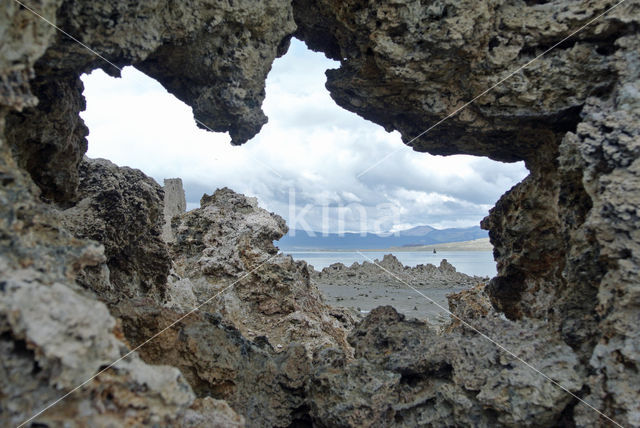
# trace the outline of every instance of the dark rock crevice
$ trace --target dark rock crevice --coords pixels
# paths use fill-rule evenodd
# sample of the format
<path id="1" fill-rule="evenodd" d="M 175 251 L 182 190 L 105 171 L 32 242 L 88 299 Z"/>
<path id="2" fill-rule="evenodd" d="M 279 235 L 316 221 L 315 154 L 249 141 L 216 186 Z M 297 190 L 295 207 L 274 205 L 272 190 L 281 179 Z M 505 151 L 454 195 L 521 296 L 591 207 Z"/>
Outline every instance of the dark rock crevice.
<path id="1" fill-rule="evenodd" d="M 159 303 L 165 299 L 167 279 L 172 264 L 167 246 L 160 235 L 164 221 L 163 208 L 163 190 L 156 182 L 138 170 L 117 166 L 106 160 L 84 158 L 79 167 L 79 186 L 77 192 L 78 204 L 61 212 L 64 225 L 78 238 L 95 240 L 105 247 L 106 264 L 87 268 L 82 272 L 79 282 L 94 291 L 110 305 L 117 305 L 120 301 L 141 296 L 150 297 Z"/>
<path id="2" fill-rule="evenodd" d="M 13 113 L 6 118 L 7 126 L 6 138 L 12 149 L 19 166 L 30 173 L 32 178 L 42 191 L 42 197 L 46 200 L 68 206 L 74 199 L 79 182 L 78 169 L 83 156 L 87 149 L 87 140 L 88 130 L 79 114 L 86 106 L 82 92 L 84 88 L 77 74 L 67 73 L 46 79 L 40 77 L 31 82 L 32 91 L 39 101 L 37 106 Z M 39 75 L 46 74 L 43 70 L 36 69 Z"/>

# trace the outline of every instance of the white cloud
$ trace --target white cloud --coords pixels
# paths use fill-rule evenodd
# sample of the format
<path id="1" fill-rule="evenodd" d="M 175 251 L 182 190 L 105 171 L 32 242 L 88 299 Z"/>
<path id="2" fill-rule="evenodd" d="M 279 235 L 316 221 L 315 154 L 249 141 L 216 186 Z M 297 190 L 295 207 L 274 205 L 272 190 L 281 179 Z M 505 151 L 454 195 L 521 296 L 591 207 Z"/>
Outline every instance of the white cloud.
<path id="1" fill-rule="evenodd" d="M 231 147 L 229 135 L 206 132 L 196 127 L 190 108 L 166 92 L 161 85 L 131 67 L 125 68 L 121 79 L 113 79 L 99 70 L 83 77 L 88 110 L 82 114 L 90 130 L 88 156 L 108 158 L 118 164 L 139 168 L 161 183 L 163 178 L 182 177 L 186 187 L 189 207 L 196 207 L 202 194 L 224 186 L 258 198 L 263 206 L 288 218 L 291 189 L 295 189 L 297 213 L 307 204 L 313 205 L 305 218 L 314 230 L 345 228 L 353 231 L 365 227 L 370 230 L 380 227 L 396 228 L 427 224 L 442 228 L 476 225 L 503 192 L 522 179 L 528 173 L 522 164 L 503 164 L 484 158 L 465 156 L 440 157 L 416 152 L 403 144 L 398 133 L 387 133 L 380 127 L 338 107 L 324 87 L 324 69 L 335 67 L 336 63 L 306 49 L 301 42 L 294 40 L 288 54 L 275 62 L 267 82 L 267 96 L 263 107 L 270 120 L 257 137 L 241 147 Z M 363 176 L 357 175 L 391 152 L 392 156 Z"/>

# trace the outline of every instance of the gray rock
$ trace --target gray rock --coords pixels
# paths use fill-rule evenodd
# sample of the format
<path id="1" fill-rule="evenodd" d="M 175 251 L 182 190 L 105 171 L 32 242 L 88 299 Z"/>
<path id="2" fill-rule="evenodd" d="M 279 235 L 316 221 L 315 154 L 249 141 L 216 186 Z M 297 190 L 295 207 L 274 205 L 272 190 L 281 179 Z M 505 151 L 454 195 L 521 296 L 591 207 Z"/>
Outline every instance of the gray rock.
<path id="1" fill-rule="evenodd" d="M 310 46 L 341 62 L 340 69 L 329 71 L 327 86 L 338 104 L 401 134 L 416 150 L 439 154 L 472 154 L 505 161 L 525 160 L 530 176 L 502 197 L 483 224 L 489 231 L 499 272 L 486 289 L 492 310 L 480 292 L 462 296 L 454 305 L 459 314 L 622 425 L 640 425 L 638 330 L 640 267 L 638 244 L 638 124 L 640 120 L 638 1 L 626 2 L 419 139 L 411 140 L 605 10 L 603 2 L 412 1 L 350 2 L 332 0 L 204 1 L 103 2 L 43 0 L 28 4 L 118 66 L 133 65 L 160 81 L 168 90 L 192 107 L 201 126 L 230 133 L 235 144 L 249 140 L 267 120 L 261 110 L 265 79 L 275 57 L 284 53 L 293 32 Z M 76 187 L 82 187 L 86 129 L 76 114 L 84 108 L 77 77 L 100 66 L 115 76 L 118 71 L 11 0 L 0 13 L 0 328 L 2 425 L 15 425 L 72 387 L 78 373 L 93 373 L 126 348 L 114 318 L 95 297 L 113 294 L 122 300 L 127 336 L 138 339 L 184 311 L 178 308 L 192 298 L 201 303 L 204 289 L 242 277 L 264 256 L 278 253 L 270 242 L 285 229 L 282 221 L 257 212 L 255 206 L 238 196 L 223 193 L 200 212 L 178 223 L 179 257 L 169 290 L 191 283 L 192 292 L 158 303 L 168 270 L 159 235 L 163 222 L 161 190 L 140 176 L 127 197 L 114 210 L 125 215 L 123 225 L 140 227 L 133 237 L 98 204 L 86 203 L 102 193 L 101 183 L 79 198 Z M 245 382 L 257 367 L 235 361 L 246 350 L 277 345 L 249 362 L 265 364 L 268 382 L 276 382 L 270 402 L 265 384 L 255 389 L 266 403 L 254 406 L 237 392 L 227 395 L 259 424 L 312 422 L 319 426 L 406 425 L 494 426 L 560 425 L 603 426 L 607 420 L 459 324 L 438 335 L 423 324 L 403 320 L 387 308 L 373 312 L 351 334 L 355 360 L 337 334 L 350 326 L 323 323 L 339 317 L 321 303 L 304 266 L 277 255 L 263 271 L 258 270 L 229 297 L 223 316 L 240 334 L 207 333 L 210 323 L 199 318 L 174 344 L 183 377 L 173 368 L 148 366 L 135 357 L 108 371 L 37 420 L 42 424 L 117 425 L 242 424 L 242 420 L 223 403 L 196 397 L 184 378 L 197 386 L 219 382 L 206 373 L 220 374 L 227 360 L 215 358 L 217 348 L 230 360 L 232 391 L 253 391 Z M 92 242 L 73 237 L 50 202 L 70 211 L 63 216 L 75 234 L 117 227 Z M 267 322 L 268 338 L 243 339 L 258 321 Z M 313 347 L 315 358 L 312 374 L 286 366 L 307 361 Z M 290 349 L 278 341 L 282 336 L 310 343 Z M 142 217 L 135 219 L 126 204 L 141 201 Z M 85 216 L 96 221 L 89 229 L 68 219 Z M 117 184 L 130 174 L 106 167 Z M 210 235 L 205 239 L 188 232 L 189 222 Z M 130 248 L 136 257 L 122 265 L 114 263 Z M 191 360 L 191 349 L 206 350 Z M 140 254 L 153 256 L 142 263 Z"/>
<path id="2" fill-rule="evenodd" d="M 308 393 L 314 422 L 320 425 L 343 426 L 530 426 L 548 425 L 555 421 L 559 412 L 573 400 L 570 396 L 520 362 L 505 354 L 482 337 L 467 330 L 453 331 L 444 336 L 436 333 L 423 322 L 406 320 L 391 307 L 376 308 L 350 333 L 349 340 L 355 350 L 355 361 L 349 361 L 337 350 L 327 350 L 318 357 Z M 510 350 L 536 367 L 544 366 L 545 372 L 573 392 L 581 390 L 583 373 L 576 371 L 577 357 L 559 337 L 551 338 L 543 325 L 520 325 L 493 315 L 474 325 L 486 334 L 501 331 L 500 341 Z"/>
<path id="3" fill-rule="evenodd" d="M 16 164 L 5 139 L 0 139 L 0 258 L 0 425 L 15 426 L 25 421 L 128 352 L 122 333 L 106 306 L 75 282 L 75 278 L 87 267 L 105 263 L 103 247 L 93 242 L 74 238 L 62 225 L 59 212 L 35 198 L 38 188 Z M 198 426 L 196 422 L 204 419 L 220 426 L 228 421 L 228 426 L 240 426 L 243 420 L 229 408 L 211 402 L 201 403 L 179 371 L 174 367 L 148 365 L 133 353 L 33 420 L 34 424 L 53 426 L 94 426 L 135 425 L 182 426 L 184 421 L 190 421 L 183 426 Z"/>
<path id="4" fill-rule="evenodd" d="M 162 233 L 162 237 L 166 242 L 170 242 L 173 240 L 173 236 L 171 228 L 171 222 L 174 217 L 185 212 L 187 206 L 182 181 L 180 178 L 175 178 L 171 179 L 165 179 L 163 188 L 164 194 L 164 221 Z"/>
<path id="5" fill-rule="evenodd" d="M 38 98 L 32 93 L 29 81 L 35 76 L 33 65 L 44 53 L 56 37 L 56 30 L 46 22 L 22 7 L 17 2 L 5 3 L 0 15 L 0 20 L 3 24 L 0 28 L 0 36 L 3 42 L 0 46 L 0 104 L 16 111 L 21 111 L 25 108 L 37 106 Z M 39 14 L 50 21 L 55 20 L 56 13 L 63 0 L 47 0 L 39 3 Z M 7 115 L 5 110 L 1 116 Z"/>
<path id="6" fill-rule="evenodd" d="M 289 426 L 295 420 L 297 409 L 304 405 L 304 388 L 310 372 L 310 361 L 303 346 L 298 344 L 285 343 L 278 356 L 268 343 L 261 345 L 261 340 L 249 341 L 237 329 L 223 321 L 219 315 L 205 310 L 201 310 L 184 319 L 175 327 L 140 349 L 140 355 L 147 363 L 177 367 L 190 384 L 197 396 L 205 399 L 209 397 L 225 400 L 236 411 L 244 416 L 249 427 Z M 121 321 L 125 335 L 132 344 L 137 345 L 147 340 L 157 329 L 159 325 L 167 325 L 184 315 L 184 313 L 159 306 L 154 302 L 142 299 L 135 299 L 118 306 L 114 311 Z"/>
<path id="7" fill-rule="evenodd" d="M 406 288 L 407 284 L 420 288 L 449 288 L 453 285 L 463 287 L 471 287 L 489 280 L 487 278 L 467 275 L 456 271 L 455 267 L 443 259 L 438 267 L 432 264 L 420 265 L 413 267 L 404 266 L 393 254 L 386 254 L 383 259 L 372 262 L 365 261 L 361 264 L 356 262 L 348 267 L 341 263 L 335 263 L 319 272 L 313 271 L 312 277 L 314 282 L 320 285 L 339 285 L 352 287 L 376 284 L 397 288 Z"/>
<path id="8" fill-rule="evenodd" d="M 138 170 L 118 166 L 106 160 L 85 158 L 80 166 L 79 202 L 62 213 L 65 226 L 78 238 L 95 240 L 105 246 L 106 264 L 85 269 L 81 283 L 97 292 L 100 297 L 111 304 L 116 304 L 119 300 L 139 296 L 149 296 L 159 302 L 164 301 L 167 279 L 171 265 L 167 247 L 161 236 L 162 227 L 164 223 L 162 187 Z"/>
<path id="9" fill-rule="evenodd" d="M 43 197 L 66 207 L 75 198 L 80 179 L 78 169 L 87 148 L 87 137 L 89 131 L 78 114 L 86 108 L 82 92 L 84 88 L 81 80 L 72 72 L 49 79 L 37 78 L 30 82 L 31 89 L 38 100 L 37 106 L 8 115 L 6 138 L 14 151 L 14 155 L 20 167 L 28 171 L 41 190 Z"/>
<path id="10" fill-rule="evenodd" d="M 604 10 L 604 4 L 592 3 L 585 5 L 556 0 L 550 3 L 517 3 L 501 0 L 489 2 L 442 0 L 426 3 L 408 0 L 379 2 L 349 6 L 338 0 L 294 0 L 294 15 L 298 28 L 296 36 L 307 42 L 310 48 L 322 52 L 341 63 L 340 68 L 327 71 L 327 88 L 338 105 L 390 130 L 398 130 L 409 141 L 559 41 Z M 632 30 L 633 22 L 637 22 L 633 4 L 627 4 L 587 28 L 570 43 L 563 44 L 471 105 L 410 144 L 414 149 L 440 155 L 471 154 L 503 161 L 528 160 L 536 158 L 546 139 L 558 139 L 579 120 L 580 107 L 592 92 L 604 90 L 615 81 L 614 67 L 608 54 L 611 39 Z"/>
<path id="11" fill-rule="evenodd" d="M 230 134 L 234 144 L 242 144 L 257 134 L 267 120 L 260 107 L 265 96 L 265 80 L 275 58 L 285 53 L 292 33 L 296 30 L 291 3 L 285 0 L 217 2 L 202 0 L 175 3 L 167 0 L 133 3 L 45 0 L 33 6 L 37 12 L 97 52 L 110 63 L 98 57 L 14 2 L 2 11 L 3 31 L 0 64 L 0 104 L 16 109 L 8 115 L 7 137 L 13 146 L 21 167 L 30 172 L 46 197 L 63 205 L 75 196 L 78 165 L 86 151 L 87 130 L 77 113 L 85 109 L 79 75 L 102 67 L 109 75 L 120 76 L 119 68 L 132 65 L 162 83 L 169 92 L 193 107 L 198 126 Z"/>
<path id="12" fill-rule="evenodd" d="M 225 321 L 240 330 L 245 337 L 252 339 L 264 337 L 275 350 L 284 349 L 289 342 L 301 342 L 311 356 L 317 349 L 328 346 L 341 348 L 349 354 L 350 348 L 346 341 L 346 329 L 354 324 L 347 311 L 326 306 L 318 289 L 310 280 L 309 267 L 303 262 L 296 262 L 290 257 L 278 253 L 273 241 L 281 238 L 288 230 L 283 218 L 259 207 L 256 200 L 224 188 L 216 190 L 213 195 L 203 195 L 200 208 L 174 218 L 172 224 L 175 241 L 171 246 L 174 270 L 170 280 L 170 288 L 176 297 L 170 294 L 167 306 L 188 309 L 175 303 L 180 300 L 185 301 L 184 294 L 192 294 L 198 303 L 206 303 L 205 310 L 221 314 Z M 211 297 L 226 289 L 219 298 L 209 302 Z"/>

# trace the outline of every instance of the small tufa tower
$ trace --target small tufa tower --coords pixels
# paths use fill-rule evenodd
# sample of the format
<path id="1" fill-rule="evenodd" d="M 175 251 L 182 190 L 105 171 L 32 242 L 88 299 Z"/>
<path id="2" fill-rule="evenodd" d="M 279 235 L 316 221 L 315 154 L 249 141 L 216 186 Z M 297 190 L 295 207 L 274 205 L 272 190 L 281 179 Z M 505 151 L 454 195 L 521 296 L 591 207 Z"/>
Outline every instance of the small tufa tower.
<path id="1" fill-rule="evenodd" d="M 181 178 L 172 178 L 170 179 L 164 179 L 164 218 L 165 222 L 163 227 L 162 238 L 168 243 L 173 241 L 174 237 L 171 228 L 171 219 L 175 216 L 186 212 L 186 199 Z"/>

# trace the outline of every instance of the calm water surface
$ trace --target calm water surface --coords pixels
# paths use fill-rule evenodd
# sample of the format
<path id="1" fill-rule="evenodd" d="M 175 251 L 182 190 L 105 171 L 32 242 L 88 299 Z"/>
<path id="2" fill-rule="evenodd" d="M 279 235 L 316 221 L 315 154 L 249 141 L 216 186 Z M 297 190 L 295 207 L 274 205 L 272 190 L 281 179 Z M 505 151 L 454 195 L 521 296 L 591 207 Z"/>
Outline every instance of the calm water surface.
<path id="1" fill-rule="evenodd" d="M 404 265 L 413 266 L 430 263 L 437 266 L 443 258 L 448 260 L 458 271 L 469 275 L 486 276 L 493 277 L 496 273 L 496 265 L 491 251 L 442 251 L 435 254 L 427 251 L 423 252 L 397 252 L 393 253 Z M 285 254 L 290 254 L 294 259 L 306 261 L 318 270 L 335 263 L 340 262 L 348 266 L 355 262 L 361 263 L 367 259 L 356 252 L 336 252 L 316 251 L 312 252 L 290 251 L 284 251 Z M 372 259 L 380 259 L 390 252 L 363 252 L 363 254 Z"/>

